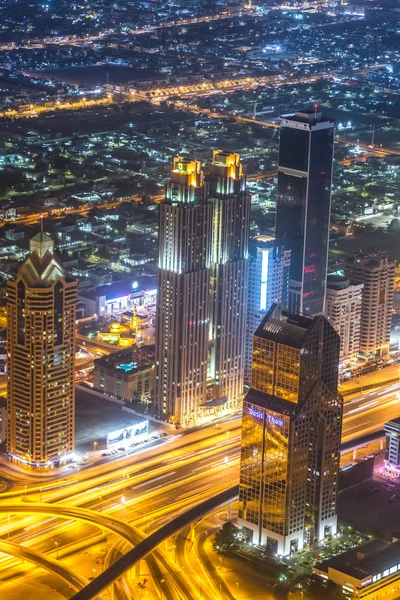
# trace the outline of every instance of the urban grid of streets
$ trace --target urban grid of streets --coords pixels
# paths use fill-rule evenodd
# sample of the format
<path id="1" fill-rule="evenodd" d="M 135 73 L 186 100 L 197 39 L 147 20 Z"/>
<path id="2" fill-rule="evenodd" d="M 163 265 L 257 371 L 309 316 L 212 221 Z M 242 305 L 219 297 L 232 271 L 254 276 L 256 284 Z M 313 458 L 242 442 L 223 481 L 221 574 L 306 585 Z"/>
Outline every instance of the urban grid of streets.
<path id="1" fill-rule="evenodd" d="M 4 474 L 0 498 L 0 568 L 2 572 L 2 592 L 7 600 L 16 600 L 24 596 L 33 600 L 41 597 L 44 588 L 53 593 L 52 587 L 69 594 L 97 576 L 133 545 L 177 515 L 239 481 L 240 416 L 210 424 L 193 431 L 176 432 L 144 449 L 131 451 L 117 457 L 101 458 L 99 452 L 93 452 L 87 465 L 73 470 L 65 468 L 61 474 L 43 476 L 27 473 L 19 474 L 4 462 L 0 468 Z M 221 557 L 216 564 L 207 559 L 211 551 L 210 536 L 226 519 L 228 507 L 224 507 L 163 543 L 136 568 L 132 569 L 110 587 L 103 597 L 123 599 L 130 598 L 134 589 L 135 599 L 205 599 L 250 597 L 258 582 L 256 573 L 246 578 L 246 571 L 233 573 Z M 345 395 L 343 442 L 362 439 L 365 435 L 382 430 L 383 424 L 399 414 L 400 382 L 396 384 L 397 367 L 392 368 L 394 375 L 379 371 L 375 376 L 374 387 L 364 392 L 354 382 L 354 392 Z M 28 110 L 30 119 L 52 110 L 77 110 L 111 104 L 115 101 L 108 97 L 98 100 L 85 99 L 48 106 L 31 105 Z M 126 522 L 132 543 L 107 528 L 107 516 Z M 179 26 L 227 17 L 216 15 L 157 25 L 152 29 Z M 225 81 L 220 90 L 248 89 L 261 82 L 248 79 L 242 83 Z M 370 155 L 379 157 L 400 152 L 390 148 L 372 149 L 363 143 L 360 147 Z M 87 214 L 92 206 L 85 206 L 51 213 L 52 218 L 63 217 L 67 214 Z M 82 47 L 96 40 L 98 36 L 60 40 Z M 32 214 L 15 219 L 19 225 L 37 224 L 40 214 Z M 277 127 L 276 123 L 236 116 L 235 121 L 253 123 L 267 127 Z M 136 196 L 102 203 L 103 207 L 114 208 L 124 201 L 139 200 Z M 176 94 L 155 90 L 154 104 Z M 182 99 L 170 101 L 179 107 L 196 112 L 196 108 Z M 14 118 L 26 118 L 27 114 L 17 109 L 0 114 Z M 86 341 L 85 346 L 94 352 L 103 352 L 94 342 Z M 47 569 L 52 575 L 40 576 L 41 585 L 37 586 L 39 567 Z M 99 515 L 97 526 L 89 522 L 89 512 Z M 92 365 L 92 359 L 77 366 L 77 372 Z M 209 112 L 210 117 L 224 119 L 225 114 Z M 215 93 L 214 85 L 197 95 Z M 274 597 L 266 588 L 263 600 L 270 600 Z M 180 90 L 182 96 L 194 93 L 189 88 Z M 53 516 L 56 507 L 66 518 Z M 35 44 L 21 45 L 21 49 L 34 49 Z M 283 85 L 283 80 L 271 81 L 268 85 Z M 0 380 L 0 393 L 4 393 L 6 386 Z M 253 178 L 272 176 L 275 172 L 270 172 Z M 133 34 L 149 33 L 148 27 Z M 303 78 L 300 82 L 314 82 L 313 78 Z M 299 84 L 300 80 L 293 79 L 285 83 Z M 11 46 L 1 45 L 0 50 L 8 50 Z M 154 199 L 159 202 L 163 196 L 158 194 Z M 60 585 L 62 579 L 69 588 Z"/>

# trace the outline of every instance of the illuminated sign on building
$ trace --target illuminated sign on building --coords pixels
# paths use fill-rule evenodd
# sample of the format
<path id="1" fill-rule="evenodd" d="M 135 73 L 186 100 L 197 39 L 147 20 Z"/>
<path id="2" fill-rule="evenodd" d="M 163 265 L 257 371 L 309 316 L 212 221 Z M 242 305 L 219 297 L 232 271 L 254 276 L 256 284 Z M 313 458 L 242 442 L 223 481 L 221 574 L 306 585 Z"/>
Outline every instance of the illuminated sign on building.
<path id="1" fill-rule="evenodd" d="M 148 421 L 144 421 L 144 422 L 129 426 L 125 428 L 118 430 L 112 432 L 107 435 L 107 447 L 114 444 L 119 443 L 124 443 L 124 442 L 132 439 L 140 434 L 147 433 L 148 429 Z"/>
<path id="2" fill-rule="evenodd" d="M 266 419 L 275 425 L 276 425 L 280 427 L 283 427 L 284 423 L 283 419 L 281 419 L 277 418 L 272 415 L 268 414 Z"/>
<path id="3" fill-rule="evenodd" d="M 263 419 L 263 412 L 259 410 L 254 409 L 250 407 L 248 410 L 248 412 L 250 415 L 260 419 Z"/>
<path id="4" fill-rule="evenodd" d="M 273 416 L 274 415 L 267 414 L 266 417 L 269 422 L 280 427 L 284 427 L 284 420 Z M 260 410 L 258 410 L 254 408 L 249 407 L 248 410 L 248 414 L 259 419 L 263 419 L 264 413 Z"/>

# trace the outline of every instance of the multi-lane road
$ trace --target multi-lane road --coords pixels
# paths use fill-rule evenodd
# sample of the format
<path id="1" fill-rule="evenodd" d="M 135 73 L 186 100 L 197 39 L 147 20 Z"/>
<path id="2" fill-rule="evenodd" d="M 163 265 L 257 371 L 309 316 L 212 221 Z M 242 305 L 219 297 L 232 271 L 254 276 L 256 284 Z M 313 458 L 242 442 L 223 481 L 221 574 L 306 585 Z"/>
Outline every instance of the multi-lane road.
<path id="1" fill-rule="evenodd" d="M 106 567 L 129 548 L 129 543 L 115 534 L 97 529 L 85 519 L 85 509 L 123 520 L 135 529 L 133 543 L 137 543 L 148 532 L 154 531 L 177 514 L 237 482 L 240 446 L 240 418 L 236 417 L 215 427 L 211 425 L 195 431 L 179 433 L 167 441 L 158 440 L 152 448 L 113 460 L 105 458 L 90 468 L 83 468 L 78 472 L 72 472 L 61 481 L 45 482 L 40 485 L 36 480 L 25 489 L 0 494 L 0 533 L 4 540 L 24 545 L 27 550 L 64 561 L 68 567 L 79 564 L 80 575 L 88 579 L 93 576 L 94 558 L 102 553 Z M 147 588 L 151 597 L 159 597 L 161 584 L 166 598 L 200 598 L 197 561 L 187 557 L 183 550 L 187 545 L 187 553 L 192 542 L 182 542 L 181 536 L 177 542 L 170 541 L 150 557 L 144 569 L 150 579 Z M 400 383 L 345 402 L 343 440 L 348 440 L 381 428 L 385 421 L 400 413 Z M 23 586 L 32 576 L 32 570 L 17 560 L 3 555 L 0 561 L 0 580 L 7 581 L 2 586 L 10 600 L 22 597 L 13 593 L 11 584 L 16 581 Z M 222 576 L 214 576 L 203 580 L 201 596 L 210 599 L 229 598 L 232 592 Z M 48 508 L 42 516 L 30 514 L 29 506 L 39 507 L 42 503 L 57 504 L 58 510 L 66 513 L 64 519 L 49 515 Z M 117 598 L 127 598 L 126 590 L 132 586 L 132 572 L 114 586 Z M 79 524 L 70 517 L 82 508 L 83 521 Z M 26 508 L 18 508 L 18 518 L 13 512 L 13 504 L 22 505 Z M 60 585 L 54 573 L 51 585 Z M 39 585 L 37 599 L 43 593 Z"/>
<path id="2" fill-rule="evenodd" d="M 68 519 L 66 523 L 46 515 L 44 523 L 40 526 L 37 516 L 29 516 L 29 506 L 40 507 L 40 502 L 55 504 L 62 510 L 72 506 L 84 508 L 121 518 L 139 530 L 135 543 L 148 532 L 156 529 L 176 514 L 231 485 L 238 478 L 238 424 L 224 423 L 219 431 L 212 427 L 180 436 L 142 453 L 102 464 L 68 477 L 69 482 L 57 482 L 42 486 L 42 490 L 33 486 L 22 493 L 26 508 L 26 515 L 9 521 L 6 514 L 0 522 L 0 533 L 11 540 L 43 554 L 57 555 L 61 558 L 82 553 L 81 542 L 85 536 L 91 546 L 104 543 L 92 526 L 75 524 Z M 171 557 L 164 558 L 160 553 L 161 568 L 150 561 L 148 567 L 157 579 L 159 570 L 164 579 L 172 573 L 173 586 L 177 587 L 184 598 L 197 598 L 183 574 L 173 574 L 174 566 L 170 564 Z M 14 559 L 4 559 L 0 562 L 1 578 L 10 581 L 25 574 L 26 566 L 21 569 Z M 10 515 L 14 503 L 21 504 L 21 493 L 11 492 L 0 497 L 0 506 Z M 109 544 L 107 562 L 112 561 L 126 544 L 108 533 Z M 89 578 L 92 562 L 83 557 L 80 574 Z M 166 584 L 164 591 L 166 597 L 177 598 Z"/>

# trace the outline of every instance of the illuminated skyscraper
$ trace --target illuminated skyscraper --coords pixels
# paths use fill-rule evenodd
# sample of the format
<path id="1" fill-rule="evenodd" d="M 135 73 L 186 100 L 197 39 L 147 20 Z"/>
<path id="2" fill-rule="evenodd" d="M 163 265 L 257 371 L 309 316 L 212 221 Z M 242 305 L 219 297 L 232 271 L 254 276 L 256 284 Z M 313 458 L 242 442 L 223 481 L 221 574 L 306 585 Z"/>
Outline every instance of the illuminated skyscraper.
<path id="1" fill-rule="evenodd" d="M 243 173 L 239 155 L 216 150 L 213 153 L 208 180 L 209 203 L 212 207 L 212 229 L 211 280 L 212 292 L 210 316 L 210 338 L 211 342 L 209 368 L 209 377 L 213 382 L 213 390 L 212 397 L 217 401 L 224 401 L 225 408 L 234 408 L 241 401 L 244 387 L 245 348 L 247 301 L 249 219 L 250 215 L 250 197 L 246 189 L 246 181 Z"/>
<path id="2" fill-rule="evenodd" d="M 246 353 L 245 376 L 245 385 L 250 386 L 252 357 L 253 335 L 267 311 L 273 303 L 280 303 L 285 306 L 287 302 L 288 282 L 291 252 L 276 244 L 273 237 L 261 236 L 249 242 L 249 266 L 247 320 L 246 327 Z"/>
<path id="3" fill-rule="evenodd" d="M 247 263 L 250 199 L 247 192 L 239 155 L 215 150 L 206 183 L 198 161 L 175 157 L 170 181 L 167 185 L 165 202 L 160 205 L 158 297 L 156 327 L 156 413 L 181 425 L 189 425 L 212 411 L 234 408 L 242 398 L 244 380 L 246 307 L 247 303 Z"/>
<path id="4" fill-rule="evenodd" d="M 160 204 L 159 235 L 159 259 L 156 331 L 156 380 L 155 403 L 156 413 L 178 424 L 185 425 L 194 423 L 200 412 L 200 405 L 206 401 L 209 323 L 210 315 L 210 271 L 212 207 L 207 201 L 200 162 L 179 157 L 174 159 L 170 180 L 167 184 L 165 201 Z"/>
<path id="5" fill-rule="evenodd" d="M 336 275 L 328 275 L 327 280 L 326 303 L 326 317 L 339 335 L 340 339 L 340 363 L 350 362 L 354 362 L 359 358 L 360 344 L 360 330 L 363 289 L 363 284 L 354 285 L 350 285 L 349 280 L 344 277 Z"/>
<path id="6" fill-rule="evenodd" d="M 239 524 L 253 531 L 253 540 L 256 544 L 269 545 L 274 551 L 284 555 L 302 548 L 306 544 L 337 532 L 337 502 L 342 416 L 342 400 L 337 391 L 339 348 L 339 336 L 323 315 L 312 318 L 287 312 L 279 305 L 273 304 L 255 333 L 253 341 L 253 359 L 251 388 L 244 401 L 243 411 L 239 503 Z"/>
<path id="7" fill-rule="evenodd" d="M 276 242 L 292 250 L 289 285 L 288 308 L 293 312 L 311 315 L 324 313 L 330 221 L 334 139 L 334 121 L 323 117 L 321 112 L 316 109 L 303 111 L 281 118 L 276 221 Z"/>
<path id="8" fill-rule="evenodd" d="M 45 469 L 66 459 L 74 448 L 74 428 L 75 316 L 77 296 L 77 280 L 67 280 L 62 265 L 55 256 L 53 240 L 42 231 L 30 240 L 30 253 L 18 270 L 15 279 L 7 281 L 8 349 L 8 388 L 7 397 L 8 429 L 7 450 L 12 460 L 37 469 Z"/>
<path id="9" fill-rule="evenodd" d="M 386 252 L 367 255 L 359 252 L 345 262 L 344 274 L 355 285 L 363 284 L 360 333 L 360 355 L 368 360 L 377 356 L 385 356 L 389 355 L 394 288 L 395 264 L 389 260 Z"/>

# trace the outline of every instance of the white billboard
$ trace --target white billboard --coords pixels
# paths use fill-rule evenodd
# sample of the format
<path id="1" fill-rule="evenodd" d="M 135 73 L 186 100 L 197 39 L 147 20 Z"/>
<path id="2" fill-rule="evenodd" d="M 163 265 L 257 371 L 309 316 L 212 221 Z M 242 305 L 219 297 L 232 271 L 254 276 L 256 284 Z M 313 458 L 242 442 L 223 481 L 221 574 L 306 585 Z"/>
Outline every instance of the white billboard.
<path id="1" fill-rule="evenodd" d="M 132 441 L 135 437 L 148 432 L 148 421 L 143 421 L 143 422 L 120 429 L 112 432 L 107 435 L 107 447 L 119 443 L 125 443 L 129 441 Z"/>

